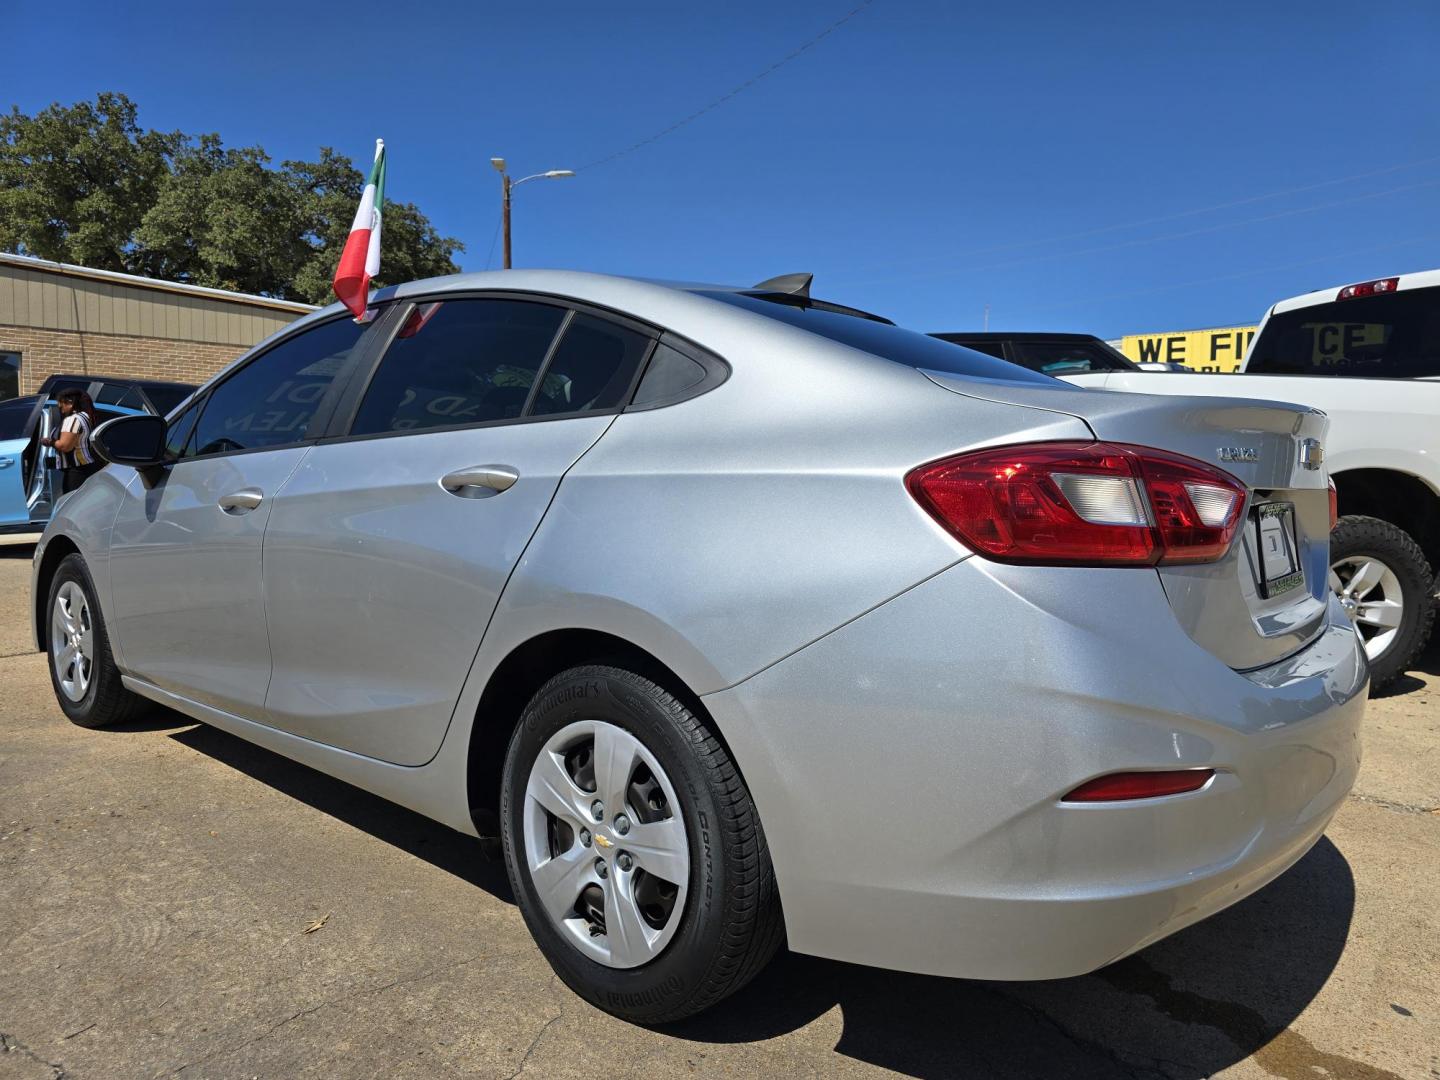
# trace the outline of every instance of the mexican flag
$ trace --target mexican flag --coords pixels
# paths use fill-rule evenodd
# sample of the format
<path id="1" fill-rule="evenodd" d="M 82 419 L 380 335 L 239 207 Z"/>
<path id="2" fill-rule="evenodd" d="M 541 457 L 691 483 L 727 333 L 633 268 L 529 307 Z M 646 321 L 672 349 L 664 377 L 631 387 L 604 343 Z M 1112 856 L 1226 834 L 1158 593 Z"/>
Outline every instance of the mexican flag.
<path id="1" fill-rule="evenodd" d="M 379 272 L 382 217 L 385 180 L 385 157 L 383 140 L 377 139 L 374 162 L 331 286 L 337 297 L 358 319 L 362 317 L 367 307 L 370 279 Z"/>

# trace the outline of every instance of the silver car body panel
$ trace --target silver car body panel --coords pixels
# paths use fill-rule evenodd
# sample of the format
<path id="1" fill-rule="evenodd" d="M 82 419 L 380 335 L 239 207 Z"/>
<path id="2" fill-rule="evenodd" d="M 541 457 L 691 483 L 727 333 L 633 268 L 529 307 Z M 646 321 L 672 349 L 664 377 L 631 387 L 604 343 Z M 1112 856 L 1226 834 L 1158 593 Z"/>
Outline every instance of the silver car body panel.
<path id="1" fill-rule="evenodd" d="M 212 706 L 261 716 L 271 669 L 261 574 L 262 540 L 276 494 L 309 450 L 306 446 L 181 461 L 169 469 L 165 482 L 148 488 L 132 470 L 109 541 L 111 591 L 106 616 L 112 636 L 122 642 L 126 670 L 152 683 Z M 243 493 L 260 497 L 252 510 L 240 505 L 222 511 L 221 501 Z"/>
<path id="2" fill-rule="evenodd" d="M 263 721 L 292 733 L 406 766 L 423 764 L 438 750 L 472 661 L 506 581 L 548 507 L 564 472 L 601 436 L 614 417 L 592 416 L 561 422 L 513 425 L 323 443 L 313 448 L 275 501 L 264 543 L 264 603 L 274 661 Z M 454 494 L 439 483 L 448 474 L 481 464 L 509 466 L 520 479 L 502 493 L 476 486 Z"/>
<path id="3" fill-rule="evenodd" d="M 572 298 L 630 315 L 706 346 L 733 367 L 725 385 L 691 400 L 655 410 L 302 447 L 274 494 L 270 534 L 211 532 L 204 572 L 173 572 L 186 558 L 179 533 L 149 536 L 145 486 L 128 470 L 111 467 L 61 505 L 36 554 L 37 575 L 57 536 L 77 545 L 92 567 L 127 687 L 473 835 L 468 753 L 476 727 L 509 720 L 480 713 L 485 687 L 513 650 L 554 629 L 601 630 L 652 654 L 701 698 L 754 795 L 773 853 L 792 947 L 836 958 L 941 974 L 1020 978 L 1071 974 L 1113 959 L 1257 888 L 1313 844 L 1353 779 L 1366 680 L 1363 651 L 1333 604 L 1257 665 L 1240 663 L 1197 624 L 1238 573 L 1177 597 L 1174 571 L 1005 566 L 974 556 L 916 506 L 900 482 L 914 465 L 980 446 L 1100 436 L 1184 450 L 1176 432 L 1220 429 L 1212 409 L 1068 389 L 964 380 L 963 395 L 920 372 L 711 299 L 651 283 L 564 272 L 463 275 L 384 291 L 377 299 L 499 288 Z M 263 549 L 265 583 L 241 604 L 249 626 L 258 607 L 276 640 L 270 706 L 235 705 L 237 674 L 185 670 L 215 663 L 215 625 L 202 634 L 188 607 L 219 607 L 185 582 L 224 571 L 244 575 Z M 1174 799 L 1062 807 L 1063 792 L 1105 771 L 1194 766 L 1221 770 L 1203 790 Z M 471 506 L 430 486 L 444 469 L 480 464 L 515 466 L 517 485 Z M 168 609 L 191 634 L 166 664 L 136 626 Z M 1311 430 L 1302 410 L 1245 414 L 1284 458 L 1283 426 Z M 513 536 L 465 529 L 516 495 Z M 116 517 L 123 564 L 143 578 L 116 588 L 107 562 Z M 1316 490 L 1286 464 L 1259 463 L 1303 501 Z M 216 459 L 240 467 L 270 452 Z"/>

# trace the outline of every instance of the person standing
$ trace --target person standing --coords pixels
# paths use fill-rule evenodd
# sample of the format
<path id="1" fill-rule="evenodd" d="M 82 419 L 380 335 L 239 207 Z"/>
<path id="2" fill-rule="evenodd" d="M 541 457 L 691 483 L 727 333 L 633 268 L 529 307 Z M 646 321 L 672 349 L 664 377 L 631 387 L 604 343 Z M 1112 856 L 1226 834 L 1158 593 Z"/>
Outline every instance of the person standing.
<path id="1" fill-rule="evenodd" d="M 92 399 L 86 391 L 74 387 L 60 391 L 56 399 L 62 418 L 59 433 L 42 441 L 59 452 L 62 471 L 62 494 L 76 489 L 91 475 L 104 467 L 96 458 L 90 442 L 91 434 L 97 422 Z"/>

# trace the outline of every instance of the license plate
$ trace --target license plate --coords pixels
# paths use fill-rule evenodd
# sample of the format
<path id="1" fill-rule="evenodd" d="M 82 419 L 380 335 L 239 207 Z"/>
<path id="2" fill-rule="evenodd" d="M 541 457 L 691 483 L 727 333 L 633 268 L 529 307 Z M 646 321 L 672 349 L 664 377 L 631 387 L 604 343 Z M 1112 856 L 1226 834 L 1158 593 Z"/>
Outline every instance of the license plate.
<path id="1" fill-rule="evenodd" d="M 1272 598 L 1304 584 L 1304 576 L 1299 568 L 1293 504 L 1288 502 L 1275 502 L 1256 505 L 1254 522 L 1260 566 L 1260 590 L 1263 598 Z"/>

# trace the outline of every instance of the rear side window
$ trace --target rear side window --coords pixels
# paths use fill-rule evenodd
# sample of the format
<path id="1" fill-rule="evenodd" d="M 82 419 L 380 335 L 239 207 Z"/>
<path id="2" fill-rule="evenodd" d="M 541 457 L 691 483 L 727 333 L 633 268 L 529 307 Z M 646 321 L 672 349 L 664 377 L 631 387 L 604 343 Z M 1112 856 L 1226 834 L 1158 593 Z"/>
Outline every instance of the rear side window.
<path id="1" fill-rule="evenodd" d="M 570 321 L 548 365 L 530 411 L 534 415 L 548 415 L 616 409 L 621 405 L 651 344 L 651 337 L 589 315 L 577 313 Z"/>
<path id="2" fill-rule="evenodd" d="M 347 361 L 367 327 L 343 317 L 298 333 L 270 349 L 211 389 L 186 454 L 200 455 L 285 445 L 305 440 L 319 404 L 338 375 L 346 368 Z"/>
<path id="3" fill-rule="evenodd" d="M 101 386 L 94 398 L 95 405 L 112 405 L 127 409 L 133 409 L 143 411 L 145 407 L 145 401 L 136 387 L 113 383 L 106 383 Z"/>
<path id="4" fill-rule="evenodd" d="M 364 396 L 351 429 L 352 436 L 422 430 L 518 418 L 522 413 L 566 311 L 543 303 L 493 299 L 459 299 L 417 306 L 383 357 Z"/>
<path id="5" fill-rule="evenodd" d="M 34 410 L 36 402 L 34 396 L 0 403 L 0 439 L 11 439 L 20 437 L 26 433 L 28 421 Z"/>
<path id="6" fill-rule="evenodd" d="M 166 384 L 146 384 L 142 389 L 159 416 L 164 416 L 169 413 L 192 393 L 194 388 L 190 386 Z"/>
<path id="7" fill-rule="evenodd" d="M 889 324 L 858 317 L 741 293 L 707 291 L 699 294 L 804 330 L 896 363 L 916 368 L 967 377 L 1055 386 L 1056 382 L 1049 377 L 1001 360 L 912 331 Z"/>
<path id="8" fill-rule="evenodd" d="M 1272 314 L 1253 344 L 1245 369 L 1249 373 L 1319 375 L 1378 378 L 1415 378 L 1440 376 L 1440 287 L 1361 297 Z"/>
<path id="9" fill-rule="evenodd" d="M 1086 342 L 1037 342 L 1015 341 L 1012 345 L 1016 361 L 1029 369 L 1054 376 L 1092 372 L 1132 371 L 1136 367 L 1121 355 L 1112 352 L 1102 344 Z"/>

